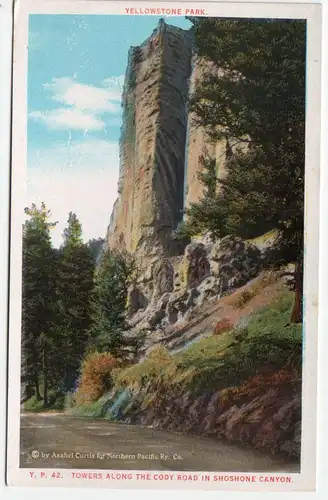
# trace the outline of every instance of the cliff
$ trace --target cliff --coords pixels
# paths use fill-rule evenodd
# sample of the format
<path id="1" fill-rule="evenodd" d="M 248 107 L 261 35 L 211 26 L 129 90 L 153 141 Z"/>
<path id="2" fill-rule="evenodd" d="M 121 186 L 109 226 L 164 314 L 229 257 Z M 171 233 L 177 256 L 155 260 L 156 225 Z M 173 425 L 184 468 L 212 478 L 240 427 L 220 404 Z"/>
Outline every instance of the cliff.
<path id="1" fill-rule="evenodd" d="M 185 206 L 187 207 L 192 203 L 197 202 L 201 197 L 203 193 L 203 185 L 199 182 L 198 175 L 202 169 L 201 157 L 205 155 L 216 160 L 218 177 L 224 176 L 224 165 L 226 157 L 226 149 L 227 145 L 225 140 L 214 142 L 209 139 L 204 129 L 195 123 L 195 116 L 190 112 L 188 116 L 187 151 L 187 156 L 186 163 L 187 167 L 185 173 Z M 208 71 L 214 73 L 218 70 L 214 66 L 194 55 L 192 61 L 192 74 L 190 80 L 190 84 L 189 93 L 192 94 L 195 87 Z"/>
<path id="2" fill-rule="evenodd" d="M 183 254 L 186 243 L 178 242 L 172 238 L 172 232 L 183 218 L 183 209 L 202 197 L 203 187 L 197 177 L 202 168 L 201 157 L 204 153 L 217 160 L 217 176 L 224 176 L 227 145 L 225 140 L 214 142 L 209 139 L 204 129 L 196 124 L 192 113 L 188 112 L 188 99 L 197 83 L 207 71 L 218 71 L 216 68 L 193 54 L 193 40 L 190 32 L 165 24 L 162 19 L 149 38 L 140 46 L 130 48 L 122 101 L 123 111 L 123 122 L 120 145 L 120 168 L 117 199 L 112 214 L 106 237 L 106 247 L 125 250 L 134 254 L 142 269 L 162 257 L 170 257 Z"/>
<path id="3" fill-rule="evenodd" d="M 181 253 L 170 237 L 182 217 L 187 119 L 187 103 L 191 68 L 192 40 L 189 32 L 166 24 L 161 21 L 153 33 L 141 46 L 130 48 L 123 95 L 123 125 L 121 133 L 120 156 L 119 195 L 114 208 L 106 239 L 109 247 L 123 249 L 133 253 L 146 265 L 151 260 L 159 257 Z"/>

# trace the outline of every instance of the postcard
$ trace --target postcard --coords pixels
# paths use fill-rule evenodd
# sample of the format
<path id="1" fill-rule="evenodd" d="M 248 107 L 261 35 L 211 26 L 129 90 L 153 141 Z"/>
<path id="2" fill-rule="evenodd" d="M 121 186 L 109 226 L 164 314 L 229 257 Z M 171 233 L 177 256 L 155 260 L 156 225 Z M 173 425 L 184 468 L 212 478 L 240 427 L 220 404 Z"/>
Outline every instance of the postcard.
<path id="1" fill-rule="evenodd" d="M 321 6 L 317 4 L 278 3 L 133 2 L 31 0 L 15 3 L 11 212 L 7 483 L 11 486 L 41 486 L 266 491 L 314 491 L 316 486 L 316 428 L 320 138 Z"/>

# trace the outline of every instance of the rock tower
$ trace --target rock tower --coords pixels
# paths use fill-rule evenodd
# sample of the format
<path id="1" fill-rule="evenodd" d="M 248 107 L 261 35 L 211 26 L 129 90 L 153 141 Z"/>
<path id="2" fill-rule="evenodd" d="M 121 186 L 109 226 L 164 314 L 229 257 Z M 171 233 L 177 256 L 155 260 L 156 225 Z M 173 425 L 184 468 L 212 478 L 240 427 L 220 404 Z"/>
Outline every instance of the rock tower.
<path id="1" fill-rule="evenodd" d="M 123 111 L 123 125 L 121 133 L 118 195 L 111 218 L 106 240 L 109 247 L 123 249 L 134 253 L 143 264 L 158 257 L 173 255 L 179 252 L 178 243 L 172 240 L 171 235 L 181 219 L 183 210 L 185 156 L 188 118 L 187 105 L 191 72 L 192 48 L 192 39 L 189 32 L 166 24 L 161 19 L 159 24 L 148 39 L 141 45 L 130 49 L 122 99 Z"/>

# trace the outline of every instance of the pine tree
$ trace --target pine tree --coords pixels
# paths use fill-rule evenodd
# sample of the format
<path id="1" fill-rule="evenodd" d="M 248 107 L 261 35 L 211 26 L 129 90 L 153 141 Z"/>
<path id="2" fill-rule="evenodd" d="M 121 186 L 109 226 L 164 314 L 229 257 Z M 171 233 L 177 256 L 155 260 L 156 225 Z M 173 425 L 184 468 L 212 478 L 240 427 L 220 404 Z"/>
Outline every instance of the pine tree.
<path id="1" fill-rule="evenodd" d="M 87 245 L 93 257 L 96 264 L 99 262 L 103 250 L 104 242 L 105 242 L 104 238 L 99 238 L 97 239 L 93 238 L 87 242 Z"/>
<path id="2" fill-rule="evenodd" d="M 203 126 L 212 140 L 228 139 L 235 152 L 227 161 L 225 179 L 221 179 L 219 194 L 191 207 L 189 230 L 196 215 L 200 216 L 197 223 L 221 236 L 232 234 L 246 238 L 260 235 L 270 229 L 277 229 L 278 235 L 275 246 L 272 250 L 270 263 L 276 265 L 295 262 L 296 268 L 294 279 L 296 294 L 297 321 L 301 321 L 301 309 L 302 289 L 304 210 L 305 122 L 305 71 L 306 23 L 301 20 L 239 20 L 204 18 L 191 18 L 198 54 L 216 66 L 217 72 L 210 71 L 197 85 L 190 106 L 196 117 L 196 124 Z M 238 144 L 247 145 L 247 150 L 238 150 Z"/>
<path id="3" fill-rule="evenodd" d="M 56 224 L 49 221 L 51 214 L 43 202 L 39 209 L 34 203 L 31 208 L 25 208 L 25 214 L 29 217 L 23 228 L 23 261 L 22 292 L 22 372 L 25 378 L 24 382 L 33 387 L 38 401 L 43 398 L 45 408 L 48 404 L 48 390 L 51 385 L 51 371 L 56 359 L 56 328 L 58 316 L 57 305 L 57 297 L 58 261 L 56 251 L 52 248 L 50 231 Z M 43 396 L 40 388 L 41 382 L 43 386 Z"/>
<path id="4" fill-rule="evenodd" d="M 93 340 L 93 344 L 96 349 L 109 352 L 115 356 L 124 357 L 126 352 L 133 343 L 133 340 L 127 341 L 126 334 L 128 327 L 126 320 L 126 312 L 129 288 L 134 278 L 135 268 L 135 264 L 132 258 L 128 255 L 124 253 L 108 250 L 103 256 L 99 267 L 96 274 L 93 316 L 94 323 L 92 328 Z"/>
<path id="5" fill-rule="evenodd" d="M 208 233 L 214 238 L 219 234 L 223 224 L 223 219 L 221 211 L 222 207 L 218 210 L 219 196 L 218 198 L 217 188 L 219 181 L 216 174 L 217 170 L 216 160 L 206 155 L 202 155 L 199 160 L 202 166 L 202 170 L 198 173 L 197 177 L 199 181 L 204 187 L 202 196 L 197 202 L 191 203 L 185 211 L 187 216 L 179 227 L 178 232 L 179 237 L 185 236 L 190 237 L 201 234 Z"/>
<path id="6" fill-rule="evenodd" d="M 64 389 L 68 390 L 73 387 L 88 343 L 91 323 L 91 306 L 93 287 L 94 261 L 88 246 L 82 242 L 82 226 L 74 213 L 70 212 L 68 219 L 68 224 L 63 234 L 64 241 L 60 251 L 60 287 L 61 321 L 60 330 L 62 358 L 61 369 Z"/>

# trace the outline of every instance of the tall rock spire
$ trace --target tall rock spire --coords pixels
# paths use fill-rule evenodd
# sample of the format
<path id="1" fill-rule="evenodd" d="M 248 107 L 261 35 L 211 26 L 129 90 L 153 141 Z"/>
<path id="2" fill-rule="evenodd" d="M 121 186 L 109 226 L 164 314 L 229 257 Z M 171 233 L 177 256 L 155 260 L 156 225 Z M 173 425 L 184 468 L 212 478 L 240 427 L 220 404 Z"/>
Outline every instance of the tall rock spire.
<path id="1" fill-rule="evenodd" d="M 123 125 L 121 133 L 120 156 L 119 195 L 107 234 L 107 242 L 110 247 L 125 249 L 136 254 L 138 260 L 144 261 L 174 254 L 177 250 L 170 236 L 182 217 L 184 180 L 185 149 L 187 122 L 187 104 L 191 67 L 192 45 L 189 32 L 166 24 L 162 18 L 150 37 L 141 45 L 130 49 L 123 93 Z"/>

